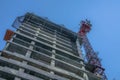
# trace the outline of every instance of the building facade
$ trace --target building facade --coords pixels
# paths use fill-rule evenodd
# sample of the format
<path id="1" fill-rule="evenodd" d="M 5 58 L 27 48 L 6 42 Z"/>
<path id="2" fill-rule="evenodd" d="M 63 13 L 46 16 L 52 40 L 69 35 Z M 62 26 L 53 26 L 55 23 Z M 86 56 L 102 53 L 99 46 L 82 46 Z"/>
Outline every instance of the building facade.
<path id="1" fill-rule="evenodd" d="M 65 28 L 65 27 L 58 25 L 48 20 L 38 16 L 31 13 L 28 13 L 23 16 L 17 18 L 14 23 L 13 26 L 17 30 L 15 31 L 7 30 L 4 40 L 5 38 L 6 42 L 7 40 L 6 45 L 2 51 L 0 53 L 0 80 L 99 80 L 101 79 L 89 71 L 85 69 L 85 62 L 84 62 L 80 48 L 80 41 L 77 37 L 77 33 L 74 32 Z"/>

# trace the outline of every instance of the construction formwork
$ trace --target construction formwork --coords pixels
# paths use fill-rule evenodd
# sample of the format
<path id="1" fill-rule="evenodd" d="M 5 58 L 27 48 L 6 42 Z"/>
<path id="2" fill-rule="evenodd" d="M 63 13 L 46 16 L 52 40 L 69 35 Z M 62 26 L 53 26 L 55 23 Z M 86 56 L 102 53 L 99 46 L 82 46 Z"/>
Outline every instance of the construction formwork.
<path id="1" fill-rule="evenodd" d="M 77 37 L 77 33 L 74 32 L 65 28 L 66 27 L 61 26 L 41 17 L 35 15 L 31 13 L 28 13 L 24 16 L 18 17 L 15 21 L 13 25 L 14 28 L 16 28 L 16 31 L 7 30 L 4 40 L 8 41 L 7 42 L 6 45 L 2 51 L 0 53 L 0 80 L 100 80 L 102 79 L 91 72 L 85 69 L 85 64 L 80 47 L 81 47 L 81 43 L 79 39 Z"/>

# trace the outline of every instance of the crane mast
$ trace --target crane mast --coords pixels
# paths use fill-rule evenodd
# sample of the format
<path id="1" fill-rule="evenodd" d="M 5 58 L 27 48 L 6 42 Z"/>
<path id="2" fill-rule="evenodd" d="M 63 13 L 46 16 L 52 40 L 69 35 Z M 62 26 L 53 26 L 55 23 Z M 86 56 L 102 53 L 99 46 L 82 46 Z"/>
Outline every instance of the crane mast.
<path id="1" fill-rule="evenodd" d="M 78 33 L 80 39 L 82 39 L 82 44 L 84 48 L 86 54 L 87 64 L 91 65 L 93 67 L 91 71 L 92 72 L 98 76 L 102 78 L 102 80 L 107 80 L 107 78 L 104 72 L 104 67 L 103 69 L 101 63 L 100 59 L 97 54 L 93 49 L 88 39 L 86 34 L 91 30 L 91 26 L 93 26 L 89 23 L 91 22 L 87 20 L 85 21 L 81 21 L 81 24 L 80 29 Z"/>

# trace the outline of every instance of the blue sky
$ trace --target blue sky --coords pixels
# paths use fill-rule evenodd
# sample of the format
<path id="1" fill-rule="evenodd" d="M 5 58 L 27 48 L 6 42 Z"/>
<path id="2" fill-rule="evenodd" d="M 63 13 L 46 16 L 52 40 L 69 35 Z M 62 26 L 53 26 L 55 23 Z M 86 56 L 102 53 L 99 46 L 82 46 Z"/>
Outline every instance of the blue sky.
<path id="1" fill-rule="evenodd" d="M 0 0 L 0 46 L 0 50 L 2 50 L 5 44 L 5 41 L 3 41 L 3 37 L 5 33 L 6 29 L 10 29 L 15 30 L 15 29 L 11 27 L 12 24 L 16 17 L 19 16 L 23 15 L 27 12 L 31 12 L 43 17 L 48 17 L 48 19 L 58 24 L 64 24 L 67 28 L 72 30 L 76 32 L 79 30 L 79 26 L 80 20 L 89 19 L 91 22 L 93 26 L 91 31 L 88 35 L 90 41 L 95 51 L 98 51 L 99 53 L 100 58 L 102 58 L 102 63 L 106 70 L 106 74 L 107 74 L 109 80 L 113 80 L 113 78 L 116 78 L 116 80 L 120 80 L 120 61 L 120 36 L 120 1 L 118 0 Z"/>

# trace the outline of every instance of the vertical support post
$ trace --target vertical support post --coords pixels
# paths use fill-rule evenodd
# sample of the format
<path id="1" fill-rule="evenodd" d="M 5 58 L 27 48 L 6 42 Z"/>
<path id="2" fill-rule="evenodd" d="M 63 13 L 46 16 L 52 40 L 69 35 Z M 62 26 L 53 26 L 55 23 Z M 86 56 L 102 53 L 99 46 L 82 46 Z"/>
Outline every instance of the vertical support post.
<path id="1" fill-rule="evenodd" d="M 56 31 L 55 31 L 53 44 L 53 47 L 56 47 Z M 52 59 L 51 62 L 51 66 L 54 67 L 55 65 L 55 60 Z M 53 58 L 55 58 L 55 54 L 53 53 L 57 53 L 56 52 L 54 48 L 52 51 L 53 52 L 52 57 Z M 54 72 L 52 70 L 50 73 L 54 74 Z"/>
<path id="2" fill-rule="evenodd" d="M 0 57 L 2 53 L 0 50 Z"/>
<path id="3" fill-rule="evenodd" d="M 9 43 L 8 42 L 4 48 L 4 50 L 11 44 Z M 11 43 L 13 40 L 14 37 L 15 39 L 16 35 L 16 33 L 10 40 Z M 21 78 L 17 77 L 15 77 L 14 80 L 21 80 Z M 22 71 L 22 68 L 19 68 L 19 71 Z"/>
<path id="4" fill-rule="evenodd" d="M 82 53 L 80 49 L 80 45 L 78 37 L 76 41 L 76 42 L 78 53 L 80 58 L 83 58 Z"/>
<path id="5" fill-rule="evenodd" d="M 85 80 L 89 80 L 88 75 L 85 73 L 83 73 L 83 77 Z M 85 68 L 86 67 L 82 66 L 82 69 L 85 70 Z M 80 62 L 81 64 L 85 64 L 81 61 Z"/>
<path id="6" fill-rule="evenodd" d="M 2 51 L 0 51 L 0 57 L 2 55 Z"/>
<path id="7" fill-rule="evenodd" d="M 29 46 L 29 48 L 30 50 L 29 50 L 26 52 L 26 55 L 24 55 L 29 58 L 31 55 L 32 52 L 31 51 L 33 49 L 33 46 L 32 45 L 34 45 L 35 43 L 34 41 L 31 41 L 31 43 L 32 45 Z M 20 72 L 24 72 L 26 70 L 22 68 L 19 68 L 19 70 Z M 18 77 L 15 77 L 15 79 L 14 80 L 21 80 L 21 78 Z M 23 61 L 22 63 L 24 64 L 27 64 L 27 61 Z M 36 38 L 37 35 L 38 35 L 38 31 L 36 32 L 36 36 L 33 37 Z M 39 29 L 38 29 L 39 30 Z"/>

